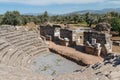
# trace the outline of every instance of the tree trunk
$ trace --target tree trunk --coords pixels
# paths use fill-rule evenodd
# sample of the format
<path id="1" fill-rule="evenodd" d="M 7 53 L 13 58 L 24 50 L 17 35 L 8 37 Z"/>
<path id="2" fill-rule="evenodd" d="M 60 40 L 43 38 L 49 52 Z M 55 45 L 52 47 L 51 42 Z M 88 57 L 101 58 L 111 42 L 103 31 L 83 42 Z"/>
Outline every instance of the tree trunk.
<path id="1" fill-rule="evenodd" d="M 89 26 L 90 28 L 92 25 L 92 23 L 90 23 Z"/>
<path id="2" fill-rule="evenodd" d="M 119 31 L 119 37 L 120 35 L 120 29 Z"/>

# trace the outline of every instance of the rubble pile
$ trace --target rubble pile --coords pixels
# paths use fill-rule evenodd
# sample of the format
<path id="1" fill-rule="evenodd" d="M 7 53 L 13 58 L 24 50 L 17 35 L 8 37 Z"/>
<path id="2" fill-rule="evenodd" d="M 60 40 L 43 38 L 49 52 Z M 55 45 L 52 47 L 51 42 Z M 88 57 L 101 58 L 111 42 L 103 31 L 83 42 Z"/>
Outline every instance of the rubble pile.
<path id="1" fill-rule="evenodd" d="M 80 70 L 78 70 L 74 71 L 74 73 L 62 75 L 58 76 L 55 80 L 63 80 L 61 79 L 68 80 L 120 80 L 120 74 L 119 76 L 120 70 L 120 55 L 109 54 L 105 59 L 103 63 L 97 63 L 93 65 L 89 65 L 86 67 Z"/>

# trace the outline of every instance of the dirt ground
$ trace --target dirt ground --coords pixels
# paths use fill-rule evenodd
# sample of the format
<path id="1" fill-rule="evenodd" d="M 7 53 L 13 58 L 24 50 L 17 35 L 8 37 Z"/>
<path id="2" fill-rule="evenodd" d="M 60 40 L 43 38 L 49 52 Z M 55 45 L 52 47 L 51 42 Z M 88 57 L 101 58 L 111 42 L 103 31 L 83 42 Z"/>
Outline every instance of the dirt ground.
<path id="1" fill-rule="evenodd" d="M 112 37 L 111 39 L 114 41 L 120 41 L 120 37 Z"/>
<path id="2" fill-rule="evenodd" d="M 94 64 L 98 62 L 102 62 L 103 60 L 103 58 L 91 55 L 81 52 L 78 51 L 72 48 L 59 45 L 56 44 L 52 42 L 48 42 L 49 44 L 49 48 L 57 52 L 62 55 L 69 57 L 78 61 L 81 61 L 86 64 Z"/>
<path id="3" fill-rule="evenodd" d="M 116 52 L 120 54 L 120 46 L 114 46 L 113 44 L 113 52 Z"/>

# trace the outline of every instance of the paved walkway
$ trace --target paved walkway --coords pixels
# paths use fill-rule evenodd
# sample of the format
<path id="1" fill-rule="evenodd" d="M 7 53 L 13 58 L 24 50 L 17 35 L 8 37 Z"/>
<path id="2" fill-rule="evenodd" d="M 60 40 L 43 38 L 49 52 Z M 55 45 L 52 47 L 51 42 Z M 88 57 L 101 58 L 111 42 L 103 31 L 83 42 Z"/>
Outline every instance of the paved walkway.
<path id="1" fill-rule="evenodd" d="M 49 44 L 49 48 L 57 52 L 62 55 L 69 57 L 78 61 L 81 61 L 86 64 L 94 64 L 98 62 L 102 62 L 103 60 L 103 58 L 91 55 L 78 51 L 76 49 L 64 46 L 58 45 L 53 42 L 48 42 Z"/>

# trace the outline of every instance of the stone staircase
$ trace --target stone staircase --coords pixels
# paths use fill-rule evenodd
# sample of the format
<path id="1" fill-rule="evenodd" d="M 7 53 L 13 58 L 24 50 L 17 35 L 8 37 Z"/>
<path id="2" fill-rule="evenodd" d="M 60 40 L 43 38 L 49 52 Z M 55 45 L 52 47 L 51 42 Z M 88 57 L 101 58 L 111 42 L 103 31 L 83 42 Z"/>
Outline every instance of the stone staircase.
<path id="1" fill-rule="evenodd" d="M 44 41 L 38 34 L 32 31 L 18 30 L 13 29 L 15 28 L 9 29 L 10 28 L 4 29 L 6 28 L 2 29 L 0 27 L 0 80 L 120 80 L 120 75 L 119 77 L 120 69 L 120 65 L 116 66 L 118 67 L 113 67 L 110 65 L 109 64 L 105 65 L 102 64 L 102 66 L 100 69 L 94 70 L 90 67 L 86 68 L 85 71 L 81 72 L 76 72 L 68 74 L 64 74 L 57 76 L 53 78 L 53 77 L 47 75 L 43 75 L 32 72 L 29 68 L 29 65 L 34 58 L 42 54 L 48 53 L 48 48 Z"/>
<path id="2" fill-rule="evenodd" d="M 52 80 L 52 77 L 50 76 L 46 76 L 35 73 L 30 70 L 29 65 L 32 60 L 33 59 L 38 56 L 42 54 L 47 53 L 49 52 L 48 48 L 44 41 L 39 35 L 39 34 L 36 33 L 32 31 L 18 30 L 13 29 L 15 28 L 8 28 L 7 26 L 7 29 L 3 27 L 3 29 L 2 30 L 0 26 L 0 80 Z"/>
<path id="3" fill-rule="evenodd" d="M 0 61 L 3 65 L 4 64 L 12 66 L 22 66 L 27 67 L 30 62 L 30 60 L 36 56 L 40 55 L 41 54 L 46 53 L 48 52 L 48 48 L 44 41 L 41 38 L 38 34 L 32 31 L 19 30 L 9 29 L 11 30 L 7 29 L 8 30 L 2 29 L 4 30 L 0 29 Z"/>

